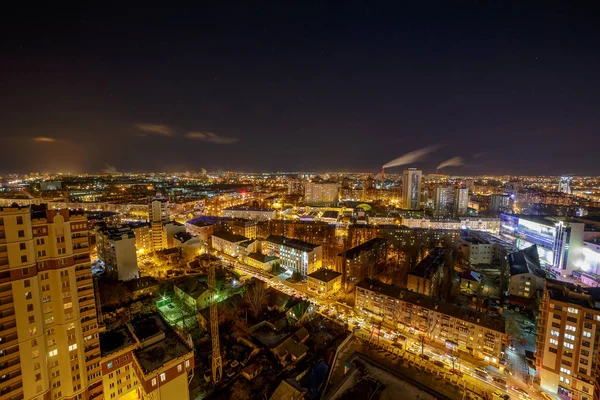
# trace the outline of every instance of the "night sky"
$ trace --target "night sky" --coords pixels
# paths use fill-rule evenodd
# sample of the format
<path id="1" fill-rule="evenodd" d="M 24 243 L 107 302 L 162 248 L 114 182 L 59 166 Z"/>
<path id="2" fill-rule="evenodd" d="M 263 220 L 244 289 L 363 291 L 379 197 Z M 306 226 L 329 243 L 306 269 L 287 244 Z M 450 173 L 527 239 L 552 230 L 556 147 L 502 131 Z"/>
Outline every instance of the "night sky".
<path id="1" fill-rule="evenodd" d="M 600 9 L 597 2 L 548 2 L 543 8 L 495 1 L 427 2 L 422 8 L 397 2 L 261 2 L 228 3 L 216 1 L 200 6 L 157 8 L 116 7 L 80 8 L 3 8 L 0 20 L 0 172 L 61 171 L 65 172 L 134 171 L 236 170 L 243 171 L 378 171 L 383 164 L 410 151 L 433 145 L 441 146 L 414 165 L 432 173 L 440 162 L 455 156 L 463 156 L 467 165 L 442 170 L 454 174 L 502 173 L 517 174 L 600 174 Z"/>

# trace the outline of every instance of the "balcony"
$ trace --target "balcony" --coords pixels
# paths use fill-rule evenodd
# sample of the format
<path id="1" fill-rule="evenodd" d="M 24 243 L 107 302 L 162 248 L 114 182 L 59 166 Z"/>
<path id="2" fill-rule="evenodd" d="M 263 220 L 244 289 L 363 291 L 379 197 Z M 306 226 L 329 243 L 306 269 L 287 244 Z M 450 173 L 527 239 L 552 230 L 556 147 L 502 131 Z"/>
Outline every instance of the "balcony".
<path id="1" fill-rule="evenodd" d="M 10 309 L 12 310 L 6 310 L 1 312 L 0 315 L 0 324 L 2 324 L 15 320 L 15 314 L 14 309 Z"/>
<path id="2" fill-rule="evenodd" d="M 0 385 L 0 398 L 17 397 L 20 392 L 22 397 L 22 388 L 23 384 L 20 375 L 14 382 L 6 383 L 6 385 Z"/>
<path id="3" fill-rule="evenodd" d="M 93 298 L 89 299 L 86 298 L 86 299 L 82 301 L 81 299 L 79 302 L 79 306 L 82 308 L 87 306 L 91 306 L 95 305 L 95 302 Z"/>
<path id="4" fill-rule="evenodd" d="M 2 311 L 9 310 L 13 309 L 13 297 L 11 296 L 7 296 L 0 298 L 0 312 Z"/>
<path id="5" fill-rule="evenodd" d="M 83 247 L 73 247 L 73 254 L 80 254 L 89 253 L 89 247 L 81 246 Z"/>
<path id="6" fill-rule="evenodd" d="M 88 242 L 88 238 L 86 234 L 86 236 L 74 236 L 76 235 L 72 236 L 72 241 L 73 245 L 84 243 L 86 243 Z"/>
<path id="7" fill-rule="evenodd" d="M 85 275 L 89 275 L 91 272 L 91 268 L 88 266 L 80 266 L 75 269 L 75 276 L 77 277 Z"/>
<path id="8" fill-rule="evenodd" d="M 82 297 L 95 294 L 94 293 L 93 288 L 89 287 L 91 288 L 78 288 L 78 293 L 77 293 L 79 297 Z M 83 290 L 80 290 L 81 289 Z"/>
<path id="9" fill-rule="evenodd" d="M 16 357 L 8 361 L 1 363 L 0 364 L 0 374 L 8 374 L 14 371 L 20 370 L 20 357 Z"/>

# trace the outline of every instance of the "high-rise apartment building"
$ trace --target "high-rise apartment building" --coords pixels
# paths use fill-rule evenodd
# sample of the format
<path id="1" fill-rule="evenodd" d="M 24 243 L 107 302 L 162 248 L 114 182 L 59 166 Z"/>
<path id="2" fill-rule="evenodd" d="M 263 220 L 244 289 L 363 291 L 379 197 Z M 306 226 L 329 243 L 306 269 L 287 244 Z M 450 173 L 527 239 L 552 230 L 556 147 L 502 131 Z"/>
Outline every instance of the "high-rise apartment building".
<path id="1" fill-rule="evenodd" d="M 262 251 L 266 254 L 275 256 L 280 258 L 280 263 L 282 267 L 292 271 L 300 273 L 304 277 L 321 268 L 322 266 L 322 246 L 282 236 L 270 235 L 263 243 Z"/>
<path id="2" fill-rule="evenodd" d="M 435 207 L 435 215 L 440 216 L 451 215 L 453 208 L 455 191 L 453 187 L 445 186 L 439 186 L 436 188 Z"/>
<path id="3" fill-rule="evenodd" d="M 464 188 L 456 188 L 454 192 L 454 216 L 456 217 L 467 216 L 469 198 L 468 189 Z"/>
<path id="4" fill-rule="evenodd" d="M 536 361 L 542 387 L 564 398 L 580 400 L 598 400 L 600 396 L 600 288 L 582 288 L 569 283 L 547 280 L 542 299 L 538 321 L 538 332 L 536 342 Z"/>
<path id="5" fill-rule="evenodd" d="M 157 196 L 151 199 L 148 206 L 149 210 L 149 222 L 157 222 L 168 223 L 170 220 L 169 207 L 169 203 L 166 198 Z"/>
<path id="6" fill-rule="evenodd" d="M 82 210 L 48 210 L 43 206 L 22 207 L 15 205 L 0 208 L 0 338 L 0 399 L 96 399 L 102 397 L 102 382 L 95 296 L 90 264 L 87 219 Z"/>
<path id="7" fill-rule="evenodd" d="M 309 182 L 305 184 L 305 202 L 309 203 L 332 204 L 337 202 L 339 198 L 339 191 L 340 185 L 335 182 Z"/>
<path id="8" fill-rule="evenodd" d="M 403 185 L 402 208 L 405 209 L 420 209 L 421 197 L 422 171 L 414 168 L 410 168 L 403 171 Z"/>
<path id="9" fill-rule="evenodd" d="M 513 200 L 509 195 L 505 194 L 492 194 L 490 201 L 490 211 L 493 213 L 506 213 L 512 211 Z"/>
<path id="10" fill-rule="evenodd" d="M 96 231 L 96 244 L 99 259 L 103 262 L 107 273 L 114 278 L 120 280 L 131 280 L 139 277 L 139 273 L 137 261 L 136 242 L 136 237 L 132 228 L 125 225 L 110 227 L 104 227 Z"/>

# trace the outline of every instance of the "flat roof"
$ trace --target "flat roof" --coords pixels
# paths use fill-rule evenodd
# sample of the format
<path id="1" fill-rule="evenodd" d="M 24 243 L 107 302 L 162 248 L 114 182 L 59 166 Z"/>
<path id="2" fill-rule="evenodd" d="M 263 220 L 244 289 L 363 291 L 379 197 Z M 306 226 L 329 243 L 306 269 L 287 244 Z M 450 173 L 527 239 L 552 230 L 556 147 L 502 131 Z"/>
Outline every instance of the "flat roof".
<path id="1" fill-rule="evenodd" d="M 102 332 L 99 336 L 101 355 L 103 357 L 118 351 L 136 343 L 136 341 L 133 336 L 129 330 L 126 326 L 124 326 L 108 331 Z"/>
<path id="2" fill-rule="evenodd" d="M 161 367 L 165 364 L 172 360 L 193 352 L 177 335 L 172 329 L 165 324 L 159 316 L 154 315 L 141 321 L 132 323 L 135 335 L 139 337 L 144 333 L 139 331 L 146 328 L 143 325 L 151 326 L 151 321 L 153 321 L 157 328 L 165 334 L 165 338 L 152 345 L 139 349 L 134 350 L 137 359 L 144 373 L 147 374 Z M 148 337 L 153 335 L 145 335 Z"/>
<path id="3" fill-rule="evenodd" d="M 437 268 L 444 263 L 445 259 L 446 249 L 440 247 L 436 247 L 418 264 L 415 267 L 409 274 L 417 276 L 424 277 L 429 274 L 430 270 Z"/>
<path id="4" fill-rule="evenodd" d="M 342 274 L 336 271 L 325 268 L 322 268 L 308 275 L 308 277 L 319 280 L 325 282 L 329 282 L 333 280 L 342 275 Z"/>
<path id="5" fill-rule="evenodd" d="M 247 256 L 259 262 L 265 263 L 268 262 L 273 261 L 277 259 L 277 257 L 273 256 L 264 255 L 264 254 L 257 252 L 255 252 L 250 254 Z"/>
<path id="6" fill-rule="evenodd" d="M 449 315 L 461 320 L 481 326 L 498 332 L 505 333 L 505 321 L 503 317 L 491 315 L 455 304 L 445 302 L 439 299 L 428 296 L 392 285 L 385 284 L 375 279 L 365 278 L 356 285 L 361 288 L 378 292 L 390 297 L 394 298 L 447 315 Z"/>
<path id="7" fill-rule="evenodd" d="M 229 242 L 236 243 L 245 241 L 250 240 L 244 236 L 235 234 L 225 231 L 218 231 L 220 232 L 216 232 L 211 236 L 217 236 L 215 237 L 220 238 Z"/>
<path id="8" fill-rule="evenodd" d="M 311 251 L 320 246 L 318 245 L 296 239 L 294 239 L 279 235 L 269 235 L 266 240 L 273 243 L 290 247 L 303 251 Z"/>
<path id="9" fill-rule="evenodd" d="M 350 249 L 345 252 L 345 258 L 353 259 L 361 253 L 361 252 L 369 250 L 376 246 L 385 244 L 385 239 L 383 238 L 377 237 L 361 244 Z M 339 256 L 344 256 L 344 253 L 340 253 Z"/>

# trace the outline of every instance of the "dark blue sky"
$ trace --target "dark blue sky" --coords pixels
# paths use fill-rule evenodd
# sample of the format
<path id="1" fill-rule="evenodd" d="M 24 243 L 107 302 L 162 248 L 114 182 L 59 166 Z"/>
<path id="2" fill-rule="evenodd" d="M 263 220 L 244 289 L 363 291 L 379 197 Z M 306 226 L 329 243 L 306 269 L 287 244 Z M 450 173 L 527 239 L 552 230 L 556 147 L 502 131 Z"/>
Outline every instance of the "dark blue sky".
<path id="1" fill-rule="evenodd" d="M 252 171 L 377 171 L 384 163 L 407 152 L 438 143 L 444 146 L 416 165 L 431 173 L 442 160 L 455 156 L 466 158 L 467 166 L 446 170 L 450 173 L 600 174 L 597 152 L 600 146 L 600 8 L 592 2 L 565 2 L 536 7 L 497 1 L 428 2 L 422 7 L 395 2 L 313 2 L 243 2 L 163 8 L 48 8 L 6 9 L 0 20 L 2 61 L 0 65 L 0 172 L 25 172 L 34 170 L 97 171 L 110 167 L 132 171 L 221 169 Z"/>

